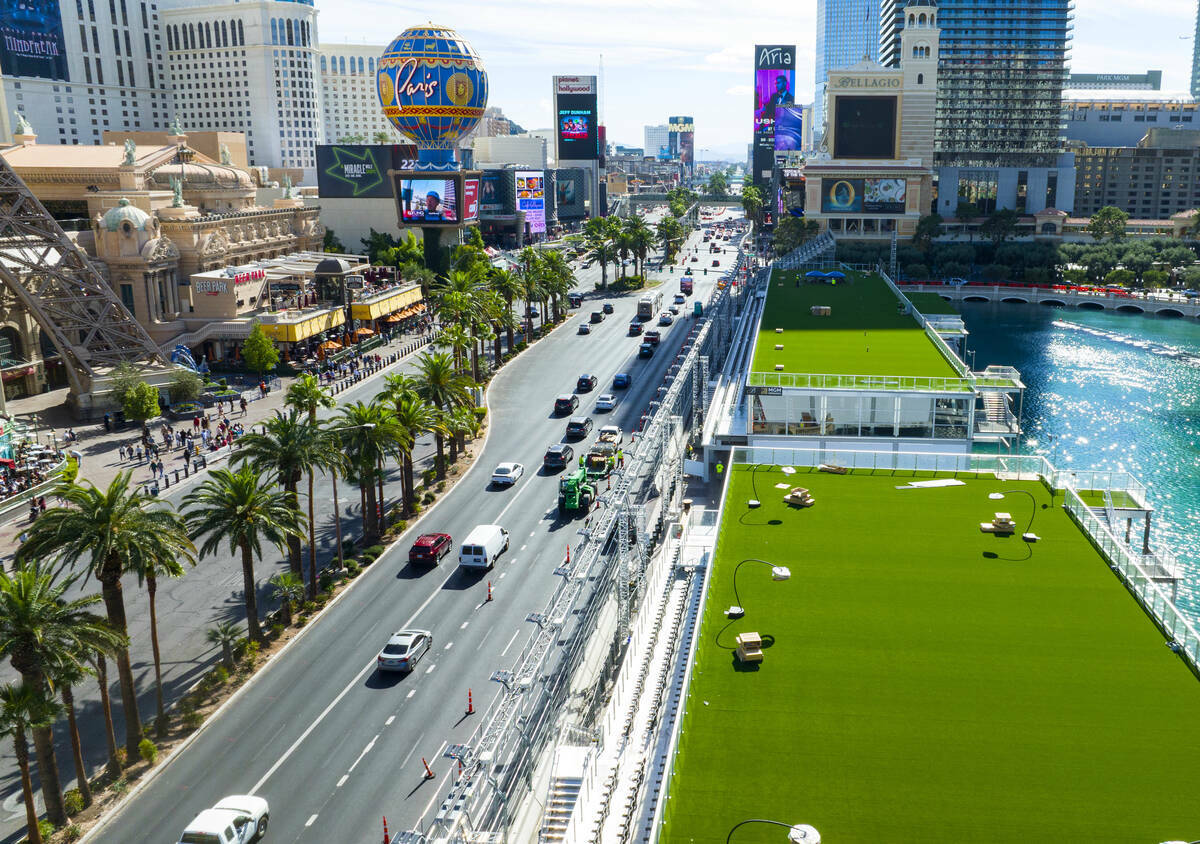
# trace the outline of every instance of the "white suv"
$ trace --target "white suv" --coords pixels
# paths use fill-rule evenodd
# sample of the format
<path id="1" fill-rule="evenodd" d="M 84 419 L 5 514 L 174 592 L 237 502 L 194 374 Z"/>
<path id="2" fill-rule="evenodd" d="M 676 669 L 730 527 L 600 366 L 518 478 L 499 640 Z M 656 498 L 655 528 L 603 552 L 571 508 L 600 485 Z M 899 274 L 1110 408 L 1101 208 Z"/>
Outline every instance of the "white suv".
<path id="1" fill-rule="evenodd" d="M 269 807 L 265 799 L 247 795 L 225 797 L 215 806 L 200 813 L 187 827 L 180 837 L 178 844 L 248 844 L 253 841 L 261 841 L 266 835 L 269 818 Z"/>

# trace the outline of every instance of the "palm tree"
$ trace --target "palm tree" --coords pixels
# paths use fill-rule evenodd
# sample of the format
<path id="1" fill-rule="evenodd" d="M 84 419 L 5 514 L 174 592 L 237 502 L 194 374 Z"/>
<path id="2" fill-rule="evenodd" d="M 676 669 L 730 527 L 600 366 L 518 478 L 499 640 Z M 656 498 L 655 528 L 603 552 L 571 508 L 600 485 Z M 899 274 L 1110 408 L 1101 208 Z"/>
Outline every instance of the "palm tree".
<path id="1" fill-rule="evenodd" d="M 101 600 L 97 595 L 69 599 L 66 595 L 79 578 L 73 575 L 60 579 L 56 570 L 29 562 L 10 574 L 0 571 L 0 657 L 7 657 L 26 685 L 40 693 L 48 694 L 57 678 L 54 670 L 77 665 L 82 653 L 94 648 L 115 649 L 127 643 L 103 619 L 87 609 Z M 66 815 L 51 729 L 40 725 L 32 730 L 47 814 L 55 824 L 66 823 Z"/>
<path id="2" fill-rule="evenodd" d="M 416 496 L 412 447 L 421 436 L 429 432 L 438 432 L 445 433 L 435 407 L 414 393 L 402 395 L 395 403 L 394 415 L 397 425 L 404 430 L 406 447 L 401 451 L 402 485 L 404 495 L 403 507 L 406 518 L 411 517 Z"/>
<path id="3" fill-rule="evenodd" d="M 61 485 L 54 494 L 68 506 L 49 509 L 29 529 L 26 540 L 16 552 L 18 565 L 34 560 L 59 558 L 73 565 L 83 562 L 88 575 L 98 579 L 110 626 L 127 640 L 128 631 L 121 579 L 126 572 L 165 567 L 169 561 L 194 561 L 195 551 L 179 515 L 161 502 L 130 487 L 131 472 L 120 473 L 104 491 L 89 483 Z M 116 653 L 126 727 L 125 742 L 129 759 L 137 758 L 142 729 L 127 641 Z"/>
<path id="4" fill-rule="evenodd" d="M 289 571 L 278 573 L 270 578 L 269 582 L 273 589 L 273 595 L 279 600 L 284 619 L 285 625 L 291 625 L 293 620 L 293 607 L 297 605 L 304 599 L 305 587 L 302 581 Z"/>
<path id="5" fill-rule="evenodd" d="M 289 386 L 283 403 L 290 408 L 294 408 L 307 414 L 310 423 L 316 424 L 318 410 L 323 407 L 329 409 L 336 407 L 336 402 L 326 389 L 321 386 L 319 380 L 311 374 L 303 373 Z"/>
<path id="6" fill-rule="evenodd" d="M 600 264 L 602 272 L 602 279 L 601 288 L 607 288 L 607 266 L 617 261 L 618 257 L 617 249 L 610 240 L 606 239 L 595 242 L 591 247 L 589 253 L 590 258 Z"/>
<path id="7" fill-rule="evenodd" d="M 78 789 L 85 807 L 91 805 L 93 798 L 86 768 L 83 758 L 81 741 L 77 723 L 73 690 L 90 672 L 82 663 L 72 660 L 55 665 L 51 671 L 51 676 L 59 691 L 66 714 Z"/>
<path id="8" fill-rule="evenodd" d="M 42 692 L 26 683 L 17 684 L 9 683 L 0 688 L 0 737 L 11 737 L 19 770 L 26 813 L 27 832 L 29 844 L 42 844 L 30 772 L 28 747 L 26 733 L 31 730 L 49 730 L 57 717 L 57 705 Z"/>
<path id="9" fill-rule="evenodd" d="M 631 249 L 638 264 L 638 274 L 644 277 L 645 273 L 645 261 L 655 241 L 655 235 L 640 217 L 635 217 L 630 222 L 628 233 Z"/>
<path id="10" fill-rule="evenodd" d="M 263 423 L 264 433 L 248 433 L 241 438 L 232 460 L 249 462 L 258 472 L 273 472 L 282 487 L 291 507 L 300 515 L 298 483 L 324 450 L 317 426 L 310 424 L 300 411 L 294 408 L 285 415 L 277 411 L 276 415 Z M 297 576 L 303 578 L 301 547 L 301 534 L 288 534 L 289 566 Z"/>
<path id="11" fill-rule="evenodd" d="M 456 371 L 465 372 L 464 358 L 466 350 L 470 348 L 474 343 L 472 336 L 462 324 L 454 322 L 446 326 L 439 337 L 432 344 L 436 348 L 449 350 L 452 354 Z"/>
<path id="12" fill-rule="evenodd" d="M 404 448 L 412 449 L 406 432 L 398 425 L 390 406 L 379 402 L 366 403 L 358 402 L 341 408 L 341 414 L 336 429 L 339 433 L 346 458 L 359 482 L 364 502 L 363 515 L 364 541 L 377 539 L 382 531 L 379 518 L 383 503 L 382 487 L 383 461 L 389 457 L 400 457 Z M 450 360 L 443 354 L 447 364 Z"/>
<path id="13" fill-rule="evenodd" d="M 504 301 L 507 307 L 507 311 L 511 314 L 514 301 L 523 291 L 523 284 L 520 278 L 510 270 L 496 269 L 491 272 L 490 281 L 491 286 Z M 502 326 L 506 328 L 507 336 L 507 346 L 510 352 L 514 345 L 514 321 L 510 320 Z"/>
<path id="14" fill-rule="evenodd" d="M 545 279 L 544 284 L 547 292 L 551 298 L 555 321 L 561 316 L 560 303 L 574 284 L 575 279 L 568 263 L 560 252 L 549 252 L 544 255 L 543 263 Z"/>
<path id="15" fill-rule="evenodd" d="M 480 423 L 475 414 L 473 409 L 468 407 L 457 407 L 445 414 L 443 422 L 448 432 L 452 435 L 451 448 L 451 462 L 457 461 L 458 456 L 465 448 L 465 440 L 468 435 L 474 438 L 480 427 Z"/>
<path id="16" fill-rule="evenodd" d="M 221 647 L 223 664 L 228 672 L 234 671 L 233 646 L 240 636 L 240 629 L 236 623 L 231 621 L 223 621 L 206 631 L 206 640 Z"/>
<path id="17" fill-rule="evenodd" d="M 167 723 L 162 687 L 161 670 L 161 656 L 158 637 L 156 599 L 156 595 L 159 576 L 178 578 L 184 576 L 184 569 L 178 560 L 154 558 L 139 562 L 134 570 L 140 582 L 146 586 L 149 603 L 150 632 L 155 676 L 156 710 L 156 729 L 159 736 L 165 735 Z M 190 557 L 187 561 L 194 565 L 195 559 Z"/>
<path id="18" fill-rule="evenodd" d="M 469 390 L 469 380 L 455 371 L 450 357 L 444 353 L 425 353 L 418 358 L 416 379 L 418 383 L 417 391 L 420 396 L 435 407 L 439 411 L 445 411 L 458 406 L 467 406 L 473 404 Z M 444 480 L 446 473 L 444 434 L 439 430 L 434 430 L 437 455 L 437 477 Z"/>
<path id="19" fill-rule="evenodd" d="M 265 480 L 250 466 L 243 466 L 236 473 L 224 468 L 212 470 L 210 477 L 184 498 L 186 521 L 197 538 L 206 537 L 200 548 L 201 558 L 216 553 L 226 542 L 230 551 L 241 551 L 245 608 L 250 639 L 261 642 L 262 636 L 258 618 L 254 560 L 262 556 L 264 541 L 282 550 L 289 537 L 303 535 L 304 518 L 292 504 L 287 493 L 276 488 L 273 480 Z"/>

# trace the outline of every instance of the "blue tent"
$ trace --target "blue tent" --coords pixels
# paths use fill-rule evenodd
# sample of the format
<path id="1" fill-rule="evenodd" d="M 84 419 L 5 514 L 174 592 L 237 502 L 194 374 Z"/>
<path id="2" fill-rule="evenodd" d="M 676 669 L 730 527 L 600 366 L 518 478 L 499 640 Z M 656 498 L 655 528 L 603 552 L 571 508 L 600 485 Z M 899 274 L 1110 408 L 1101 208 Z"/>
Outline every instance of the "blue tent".
<path id="1" fill-rule="evenodd" d="M 844 272 L 834 270 L 825 274 L 825 278 L 832 278 L 843 279 L 847 277 Z"/>
<path id="2" fill-rule="evenodd" d="M 804 277 L 811 278 L 819 278 L 823 279 L 827 277 L 825 273 L 821 271 L 814 270 L 806 273 Z"/>

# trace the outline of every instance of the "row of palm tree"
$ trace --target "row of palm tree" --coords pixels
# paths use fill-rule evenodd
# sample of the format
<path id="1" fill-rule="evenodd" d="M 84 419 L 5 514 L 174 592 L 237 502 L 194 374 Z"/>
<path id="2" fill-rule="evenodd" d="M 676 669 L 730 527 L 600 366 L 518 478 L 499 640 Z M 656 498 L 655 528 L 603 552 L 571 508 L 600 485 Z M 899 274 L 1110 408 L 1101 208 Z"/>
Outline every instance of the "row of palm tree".
<path id="1" fill-rule="evenodd" d="M 123 472 L 105 490 L 88 483 L 65 483 L 54 492 L 62 504 L 46 511 L 30 528 L 16 555 L 16 572 L 0 575 L 0 658 L 8 656 L 22 683 L 0 692 L 0 734 L 13 739 L 18 761 L 28 767 L 27 735 L 32 739 L 48 818 L 58 826 L 67 821 L 51 730 L 61 711 L 66 713 L 81 796 L 91 802 L 75 721 L 72 689 L 89 673 L 98 677 L 106 723 L 110 777 L 118 777 L 121 769 L 108 700 L 107 658 L 116 661 L 124 722 L 126 759 L 136 759 L 143 732 L 132 667 L 122 577 L 131 573 L 146 587 L 150 603 L 150 631 L 159 729 L 166 726 L 155 599 L 159 579 L 180 576 L 198 561 L 225 551 L 241 558 L 248 637 L 261 642 L 255 567 L 270 547 L 287 553 L 289 571 L 271 578 L 287 618 L 304 596 L 303 539 L 308 537 L 308 597 L 317 595 L 315 476 L 325 472 L 333 481 L 338 560 L 343 558 L 338 480 L 356 483 L 361 495 L 364 540 L 368 543 L 382 535 L 384 466 L 394 459 L 402 469 L 402 511 L 408 516 L 416 510 L 413 447 L 422 435 L 433 432 L 438 441 L 438 474 L 444 478 L 443 446 L 448 436 L 453 447 L 477 426 L 468 377 L 456 369 L 451 354 L 436 352 L 420 356 L 414 375 L 392 374 L 375 400 L 345 405 L 332 419 L 318 419 L 318 409 L 334 407 L 333 399 L 312 376 L 302 376 L 288 389 L 286 409 L 242 437 L 229 467 L 216 469 L 185 498 L 180 512 L 144 493 Z M 64 593 L 82 578 L 99 582 L 100 594 L 68 600 Z M 307 479 L 307 510 L 301 508 L 300 483 Z M 89 609 L 98 602 L 104 604 L 104 617 Z M 215 640 L 229 644 L 224 632 Z"/>
<path id="2" fill-rule="evenodd" d="M 644 264 L 658 238 L 641 217 L 636 215 L 628 218 L 606 217 L 592 217 L 584 225 L 584 236 L 589 258 L 601 264 L 602 287 L 607 287 L 607 265 L 611 263 L 618 265 L 621 279 L 625 277 L 625 269 L 629 257 L 633 257 L 635 274 L 644 275 Z"/>

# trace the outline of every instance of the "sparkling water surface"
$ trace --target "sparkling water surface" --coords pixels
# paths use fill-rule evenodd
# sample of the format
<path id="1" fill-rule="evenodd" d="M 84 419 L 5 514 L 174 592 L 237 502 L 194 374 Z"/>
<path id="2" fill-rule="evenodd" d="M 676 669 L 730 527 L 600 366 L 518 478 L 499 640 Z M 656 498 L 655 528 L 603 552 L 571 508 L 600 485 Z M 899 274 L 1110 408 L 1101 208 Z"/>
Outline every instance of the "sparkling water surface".
<path id="1" fill-rule="evenodd" d="M 1043 454 L 1057 467 L 1081 469 L 1126 470 L 1147 486 L 1154 511 L 1151 545 L 1169 548 L 1180 558 L 1182 579 L 1177 600 L 1195 624 L 1200 617 L 1200 319 L 1177 319 L 1005 303 L 962 303 L 960 308 L 970 334 L 966 348 L 975 351 L 975 368 L 993 364 L 1016 366 L 1025 384 L 1023 452 Z M 1135 522 L 1136 547 L 1140 548 L 1140 527 Z"/>

